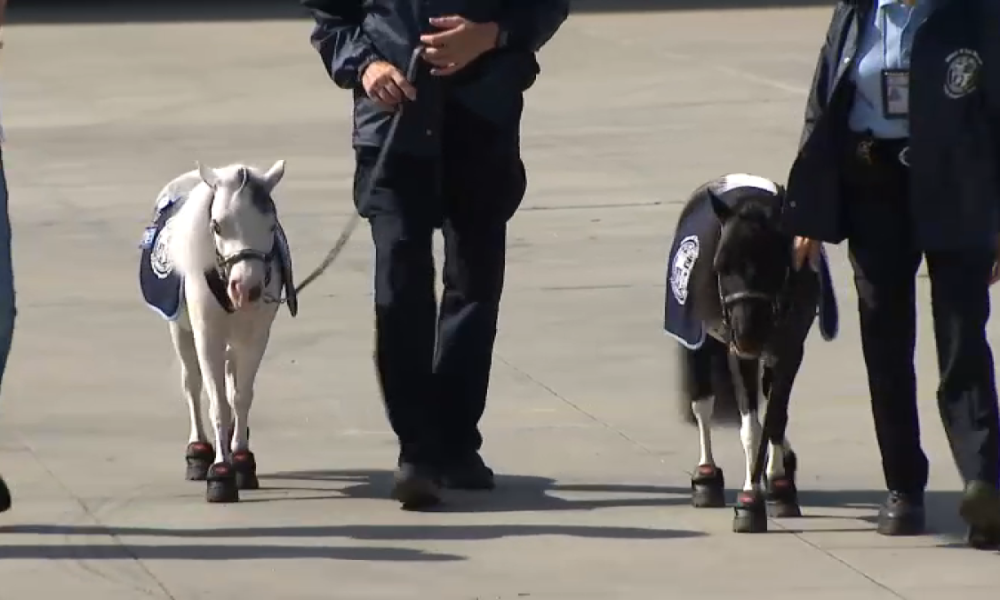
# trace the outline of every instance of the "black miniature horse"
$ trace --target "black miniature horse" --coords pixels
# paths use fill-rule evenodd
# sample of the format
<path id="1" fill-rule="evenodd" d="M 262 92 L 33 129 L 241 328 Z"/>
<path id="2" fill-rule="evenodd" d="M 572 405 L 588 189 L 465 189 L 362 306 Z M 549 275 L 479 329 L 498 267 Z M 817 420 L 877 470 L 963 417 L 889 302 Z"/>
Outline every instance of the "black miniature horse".
<path id="1" fill-rule="evenodd" d="M 730 174 L 700 187 L 691 196 L 680 215 L 670 256 L 664 329 L 681 344 L 684 409 L 698 426 L 702 453 L 692 480 L 692 501 L 695 507 L 725 507 L 723 470 L 716 465 L 712 452 L 711 425 L 716 408 L 739 415 L 740 433 L 746 458 L 745 483 L 737 498 L 733 527 L 736 532 L 754 533 L 767 531 L 767 517 L 800 517 L 795 478 L 797 459 L 785 435 L 791 391 L 803 358 L 805 341 L 819 311 L 821 332 L 828 341 L 836 337 L 838 310 L 824 253 L 818 265 L 804 265 L 796 271 L 793 264 L 792 237 L 782 232 L 778 224 L 784 189 L 768 179 L 744 174 Z M 768 400 L 763 429 L 757 417 L 759 392 Z M 760 484 L 765 456 L 768 460 L 764 490 Z"/>

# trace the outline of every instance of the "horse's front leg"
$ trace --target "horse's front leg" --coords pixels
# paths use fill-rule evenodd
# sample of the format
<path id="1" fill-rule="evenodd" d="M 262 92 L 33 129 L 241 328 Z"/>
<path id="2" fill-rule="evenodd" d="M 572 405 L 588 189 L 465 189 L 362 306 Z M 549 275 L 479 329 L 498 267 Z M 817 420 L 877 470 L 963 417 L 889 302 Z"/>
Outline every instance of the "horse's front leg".
<path id="1" fill-rule="evenodd" d="M 209 412 L 213 428 L 215 445 L 215 461 L 208 470 L 206 500 L 213 503 L 226 503 L 239 501 L 238 491 L 230 454 L 229 433 L 232 416 L 227 394 L 226 377 L 226 364 L 228 324 L 225 314 L 192 315 L 192 322 L 199 359 L 199 363 L 210 403 Z"/>
<path id="2" fill-rule="evenodd" d="M 796 483 L 797 457 L 785 435 L 788 421 L 788 408 L 794 381 L 803 359 L 803 347 L 784 347 L 776 355 L 773 364 L 767 367 L 770 384 L 768 392 L 768 416 L 771 420 L 769 427 L 772 436 L 769 440 L 769 455 L 766 473 L 767 477 L 767 486 L 765 494 L 769 513 L 772 517 L 797 517 L 801 515 Z"/>
<path id="3" fill-rule="evenodd" d="M 215 452 L 212 446 L 208 442 L 204 431 L 201 407 L 201 395 L 203 387 L 203 379 L 193 332 L 176 322 L 172 322 L 169 326 L 172 339 L 179 359 L 182 384 L 189 411 L 190 430 L 185 459 L 187 464 L 185 476 L 187 480 L 206 480 Z"/>
<path id="4" fill-rule="evenodd" d="M 235 416 L 231 446 L 237 484 L 240 489 L 259 489 L 259 481 L 257 477 L 255 456 L 249 445 L 249 416 L 253 402 L 255 381 L 269 338 L 269 327 L 262 322 L 251 334 L 239 340 L 237 345 L 233 347 L 230 374 L 232 406 Z"/>
<path id="5" fill-rule="evenodd" d="M 728 359 L 730 374 L 732 378 L 741 418 L 740 435 L 745 455 L 745 479 L 742 491 L 738 494 L 733 524 L 733 530 L 738 533 L 758 533 L 767 531 L 767 515 L 765 499 L 760 484 L 753 481 L 753 469 L 759 446 L 762 441 L 762 428 L 758 417 L 759 383 L 759 360 L 741 360 L 730 352 Z"/>

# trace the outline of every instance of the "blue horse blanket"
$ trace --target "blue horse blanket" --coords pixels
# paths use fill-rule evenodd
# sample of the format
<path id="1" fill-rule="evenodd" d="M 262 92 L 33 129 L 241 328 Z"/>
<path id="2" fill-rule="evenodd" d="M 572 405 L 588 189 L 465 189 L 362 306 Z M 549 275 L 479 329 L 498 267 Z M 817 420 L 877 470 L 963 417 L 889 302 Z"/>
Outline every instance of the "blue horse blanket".
<path id="1" fill-rule="evenodd" d="M 172 230 L 172 220 L 190 192 L 200 180 L 190 173 L 176 179 L 165 187 L 158 198 L 150 225 L 144 229 L 140 246 L 139 283 L 144 300 L 148 306 L 166 320 L 175 321 L 179 316 L 183 300 L 183 278 L 173 267 L 168 251 Z M 296 316 L 298 305 L 294 285 L 291 254 L 286 236 L 279 222 L 275 235 L 275 254 L 279 261 L 286 303 L 292 316 Z"/>
<path id="2" fill-rule="evenodd" d="M 712 261 L 714 257 L 701 250 L 715 247 L 714 236 L 718 236 L 719 222 L 712 208 L 709 194 L 701 193 L 696 205 L 678 224 L 668 257 L 666 283 L 664 331 L 687 349 L 695 350 L 701 347 L 707 335 L 705 324 L 696 314 L 693 302 L 689 302 L 689 284 L 692 272 L 697 261 Z M 823 249 L 818 271 L 820 282 L 820 298 L 817 310 L 821 335 L 827 342 L 837 337 L 839 326 L 839 311 L 827 256 Z M 722 178 L 713 189 L 718 197 L 732 207 L 738 194 L 729 194 L 741 188 L 753 187 L 777 194 L 777 185 L 762 178 L 741 174 L 733 174 Z"/>

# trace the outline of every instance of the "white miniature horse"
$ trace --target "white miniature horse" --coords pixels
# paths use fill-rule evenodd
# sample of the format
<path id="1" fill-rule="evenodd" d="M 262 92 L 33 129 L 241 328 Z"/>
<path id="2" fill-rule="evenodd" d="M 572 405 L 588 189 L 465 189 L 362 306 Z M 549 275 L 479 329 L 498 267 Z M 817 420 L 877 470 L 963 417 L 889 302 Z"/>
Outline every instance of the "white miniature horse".
<path id="1" fill-rule="evenodd" d="M 297 312 L 289 250 L 271 194 L 284 174 L 284 161 L 278 161 L 266 173 L 238 163 L 217 169 L 201 166 L 172 180 L 159 194 L 152 225 L 145 231 L 139 281 L 147 303 L 169 321 L 169 330 L 180 362 L 183 392 L 188 403 L 191 429 L 187 451 L 187 480 L 207 480 L 207 502 L 238 502 L 240 489 L 258 489 L 255 458 L 249 447 L 249 415 L 254 397 L 255 379 L 269 340 L 271 327 L 281 300 L 282 287 L 292 316 Z M 214 446 L 209 442 L 202 423 L 201 394 L 203 386 L 207 391 Z"/>

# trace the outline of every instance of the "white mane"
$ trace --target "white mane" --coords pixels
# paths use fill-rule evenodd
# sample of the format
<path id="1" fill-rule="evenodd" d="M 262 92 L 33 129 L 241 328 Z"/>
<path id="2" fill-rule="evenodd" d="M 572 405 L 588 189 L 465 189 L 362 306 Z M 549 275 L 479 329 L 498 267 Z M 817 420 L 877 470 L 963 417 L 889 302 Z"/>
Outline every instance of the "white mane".
<path id="1" fill-rule="evenodd" d="M 210 215 L 210 206 L 213 196 L 212 190 L 201 178 L 199 171 L 195 169 L 180 176 L 166 186 L 161 194 L 170 190 L 177 192 L 186 193 L 186 198 L 177 213 L 172 219 L 172 238 L 169 245 L 170 257 L 174 266 L 181 275 L 185 277 L 190 274 L 202 273 L 216 264 L 215 246 L 209 225 Z M 251 166 L 237 163 L 214 169 L 223 185 L 239 186 L 240 180 L 239 169 L 246 169 L 250 177 L 260 180 L 263 175 L 261 171 Z"/>

